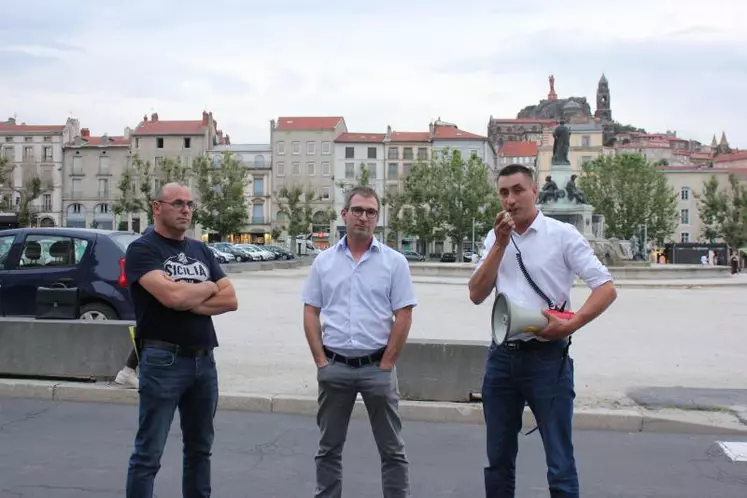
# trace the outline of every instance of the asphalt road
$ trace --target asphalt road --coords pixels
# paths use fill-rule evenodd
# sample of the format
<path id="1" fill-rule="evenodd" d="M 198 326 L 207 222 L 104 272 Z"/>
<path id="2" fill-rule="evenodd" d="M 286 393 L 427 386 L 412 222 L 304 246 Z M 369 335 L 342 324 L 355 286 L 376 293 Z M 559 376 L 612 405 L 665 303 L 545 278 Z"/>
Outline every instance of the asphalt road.
<path id="1" fill-rule="evenodd" d="M 126 468 L 135 432 L 137 411 L 136 406 L 51 402 L 0 397 L 0 498 L 105 498 L 123 496 Z M 666 497 L 671 498 L 744 498 L 747 494 L 747 462 L 732 462 L 718 446 L 716 437 L 602 432 L 576 432 L 576 451 L 582 482 L 582 496 L 598 498 Z M 217 435 L 213 460 L 213 497 L 295 498 L 312 496 L 317 432 L 314 417 L 222 411 L 217 415 Z M 404 434 L 411 463 L 412 497 L 459 497 L 474 498 L 483 497 L 482 480 L 484 430 L 482 426 L 408 422 Z M 352 420 L 344 455 L 344 497 L 373 498 L 381 496 L 378 458 L 367 421 Z M 517 497 L 547 497 L 544 460 L 539 434 L 521 438 Z M 180 497 L 181 448 L 177 414 L 156 483 L 158 497 Z"/>

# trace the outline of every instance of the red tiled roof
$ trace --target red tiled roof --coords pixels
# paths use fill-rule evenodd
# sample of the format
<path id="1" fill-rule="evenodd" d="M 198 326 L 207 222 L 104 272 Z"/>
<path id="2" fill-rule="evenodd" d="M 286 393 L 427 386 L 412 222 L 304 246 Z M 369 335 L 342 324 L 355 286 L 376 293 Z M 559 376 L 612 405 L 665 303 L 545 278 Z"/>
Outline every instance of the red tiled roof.
<path id="1" fill-rule="evenodd" d="M 339 116 L 335 116 L 331 117 L 278 117 L 277 130 L 285 131 L 298 130 L 330 130 L 335 129 L 338 124 L 344 118 Z"/>
<path id="2" fill-rule="evenodd" d="M 499 156 L 506 157 L 533 157 L 538 155 L 538 146 L 536 142 L 532 141 L 508 141 L 503 143 L 499 151 Z"/>
<path id="3" fill-rule="evenodd" d="M 159 120 L 155 121 L 149 120 L 140 123 L 133 132 L 133 135 L 203 135 L 206 125 L 201 121 L 177 121 Z"/>
<path id="4" fill-rule="evenodd" d="M 554 119 L 540 118 L 534 119 L 524 118 L 512 119 L 510 118 L 506 119 L 496 118 L 492 118 L 494 122 L 508 123 L 523 124 L 534 124 L 538 123 L 545 124 L 552 124 L 558 122 Z"/>
<path id="5" fill-rule="evenodd" d="M 63 131 L 66 125 L 33 125 L 4 123 L 0 123 L 0 133 L 52 133 L 59 133 Z"/>
<path id="6" fill-rule="evenodd" d="M 107 136 L 108 140 L 105 144 L 102 136 L 89 136 L 87 137 L 81 137 L 81 140 L 86 143 L 80 145 L 81 147 L 92 146 L 129 146 L 131 141 L 123 136 Z M 73 142 L 68 146 L 72 147 L 76 147 L 75 142 Z"/>
<path id="7" fill-rule="evenodd" d="M 354 143 L 382 143 L 387 134 L 381 133 L 343 133 L 335 139 L 335 142 Z"/>
<path id="8" fill-rule="evenodd" d="M 747 161 L 747 151 L 739 151 L 737 152 L 733 152 L 729 154 L 722 154 L 717 156 L 713 159 L 715 163 L 720 163 L 742 161 Z"/>
<path id="9" fill-rule="evenodd" d="M 429 132 L 391 132 L 391 142 L 430 142 L 430 136 Z"/>
<path id="10" fill-rule="evenodd" d="M 447 126 L 439 125 L 434 127 L 434 132 L 433 139 L 452 140 L 486 140 L 486 137 L 461 130 L 454 126 Z"/>

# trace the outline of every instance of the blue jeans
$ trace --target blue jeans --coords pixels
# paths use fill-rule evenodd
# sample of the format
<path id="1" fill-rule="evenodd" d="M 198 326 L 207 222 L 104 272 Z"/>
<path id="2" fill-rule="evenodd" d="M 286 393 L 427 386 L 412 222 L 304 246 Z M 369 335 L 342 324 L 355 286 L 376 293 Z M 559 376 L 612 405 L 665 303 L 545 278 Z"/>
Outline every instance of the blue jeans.
<path id="1" fill-rule="evenodd" d="M 559 380 L 559 376 L 565 341 L 516 350 L 510 350 L 492 343 L 489 349 L 482 390 L 482 398 L 487 434 L 487 455 L 489 464 L 484 471 L 486 498 L 513 498 L 515 493 L 515 471 L 518 448 L 518 435 L 522 427 L 522 417 L 526 400 L 537 421 L 545 452 L 549 490 L 552 498 L 579 498 L 579 485 L 572 440 L 572 420 L 575 395 L 573 377 L 573 360 L 568 356 Z"/>
<path id="2" fill-rule="evenodd" d="M 205 498 L 211 495 L 211 473 L 210 460 L 214 434 L 213 422 L 218 402 L 218 380 L 213 353 L 198 357 L 176 356 L 173 352 L 152 348 L 144 348 L 141 353 L 139 370 L 139 428 L 135 440 L 134 451 L 129 462 L 126 490 L 126 498 L 152 498 L 155 477 L 160 467 L 161 458 L 176 409 L 179 411 L 183 441 L 183 459 L 182 494 L 184 498 Z"/>

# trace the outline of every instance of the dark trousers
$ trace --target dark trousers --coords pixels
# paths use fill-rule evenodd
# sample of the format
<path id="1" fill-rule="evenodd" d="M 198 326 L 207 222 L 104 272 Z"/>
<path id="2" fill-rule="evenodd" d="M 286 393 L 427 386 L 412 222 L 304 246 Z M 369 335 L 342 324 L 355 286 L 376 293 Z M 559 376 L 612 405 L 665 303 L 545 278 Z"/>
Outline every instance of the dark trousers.
<path id="1" fill-rule="evenodd" d="M 342 454 L 350 419 L 358 393 L 360 393 L 368 413 L 374 438 L 380 455 L 383 498 L 404 498 L 409 496 L 409 466 L 401 433 L 402 423 L 398 410 L 399 394 L 396 367 L 389 371 L 381 370 L 377 363 L 355 368 L 333 360 L 327 365 L 317 370 L 319 389 L 317 422 L 321 433 L 316 458 L 316 486 L 314 498 L 340 498 L 342 494 Z"/>
<path id="2" fill-rule="evenodd" d="M 503 346 L 491 345 L 488 353 L 482 391 L 482 397 L 487 436 L 487 449 L 488 465 L 484 471 L 486 498 L 513 498 L 515 494 L 515 471 L 518 448 L 518 435 L 522 427 L 522 417 L 526 401 L 537 420 L 546 456 L 547 478 L 551 498 L 579 498 L 579 485 L 572 440 L 572 420 L 575 395 L 573 377 L 573 360 L 568 357 L 559 380 L 560 367 L 566 342 L 562 341 L 518 350 L 510 350 Z"/>
<path id="3" fill-rule="evenodd" d="M 187 498 L 205 498 L 211 496 L 211 471 L 210 460 L 214 434 L 213 422 L 218 402 L 218 379 L 213 353 L 197 357 L 178 356 L 168 351 L 147 347 L 142 350 L 139 375 L 139 426 L 127 475 L 126 498 L 152 498 L 155 477 L 160 468 L 160 462 L 176 409 L 179 410 L 183 442 L 182 497 Z"/>

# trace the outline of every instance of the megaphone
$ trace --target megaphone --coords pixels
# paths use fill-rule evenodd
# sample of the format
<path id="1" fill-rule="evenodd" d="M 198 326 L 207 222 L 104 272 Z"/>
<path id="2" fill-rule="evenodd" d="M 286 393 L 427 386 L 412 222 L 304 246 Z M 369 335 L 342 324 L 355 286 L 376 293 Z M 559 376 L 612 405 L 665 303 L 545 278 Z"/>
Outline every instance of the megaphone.
<path id="1" fill-rule="evenodd" d="M 518 335 L 526 333 L 534 334 L 542 330 L 548 324 L 548 319 L 542 314 L 541 310 L 524 308 L 511 303 L 507 296 L 500 292 L 496 297 L 493 306 L 491 324 L 493 340 L 499 345 Z M 550 313 L 562 319 L 570 319 L 575 313 L 566 311 L 562 312 L 550 309 Z"/>

